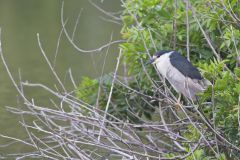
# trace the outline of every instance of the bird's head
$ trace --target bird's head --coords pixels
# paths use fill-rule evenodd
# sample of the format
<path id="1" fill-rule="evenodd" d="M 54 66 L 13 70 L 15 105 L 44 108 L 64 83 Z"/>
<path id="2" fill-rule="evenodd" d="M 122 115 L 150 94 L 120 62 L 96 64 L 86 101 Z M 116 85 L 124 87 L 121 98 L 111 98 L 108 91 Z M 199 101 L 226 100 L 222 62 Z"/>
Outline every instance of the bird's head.
<path id="1" fill-rule="evenodd" d="M 157 59 L 161 57 L 163 55 L 167 53 L 171 52 L 173 51 L 162 50 L 160 51 L 159 51 L 154 55 L 153 56 L 146 64 L 146 65 L 149 64 L 153 64 L 157 63 Z"/>

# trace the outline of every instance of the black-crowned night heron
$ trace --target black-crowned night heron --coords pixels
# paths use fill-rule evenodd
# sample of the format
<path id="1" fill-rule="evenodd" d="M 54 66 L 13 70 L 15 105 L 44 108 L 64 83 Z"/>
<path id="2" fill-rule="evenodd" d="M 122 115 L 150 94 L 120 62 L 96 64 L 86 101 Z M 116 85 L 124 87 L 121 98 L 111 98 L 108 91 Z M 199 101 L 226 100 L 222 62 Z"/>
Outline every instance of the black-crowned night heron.
<path id="1" fill-rule="evenodd" d="M 196 94 L 204 91 L 207 87 L 207 86 L 211 85 L 211 82 L 203 78 L 197 68 L 192 65 L 187 59 L 177 52 L 175 51 L 167 51 L 163 50 L 156 53 L 149 62 L 149 63 L 156 64 L 157 69 L 161 74 L 164 78 L 166 78 L 173 87 L 178 93 L 182 94 L 189 99 L 193 101 L 197 100 L 197 98 Z"/>

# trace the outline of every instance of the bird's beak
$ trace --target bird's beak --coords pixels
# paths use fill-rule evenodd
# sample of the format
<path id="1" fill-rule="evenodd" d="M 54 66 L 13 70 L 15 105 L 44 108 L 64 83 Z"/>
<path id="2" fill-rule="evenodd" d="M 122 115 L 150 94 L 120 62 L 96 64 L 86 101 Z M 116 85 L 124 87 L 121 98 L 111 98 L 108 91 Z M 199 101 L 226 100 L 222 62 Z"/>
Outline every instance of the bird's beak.
<path id="1" fill-rule="evenodd" d="M 147 65 L 151 64 L 156 60 L 152 58 L 144 65 Z"/>
<path id="2" fill-rule="evenodd" d="M 149 60 L 145 65 L 154 64 L 154 63 L 156 59 L 155 55 L 154 57 Z"/>

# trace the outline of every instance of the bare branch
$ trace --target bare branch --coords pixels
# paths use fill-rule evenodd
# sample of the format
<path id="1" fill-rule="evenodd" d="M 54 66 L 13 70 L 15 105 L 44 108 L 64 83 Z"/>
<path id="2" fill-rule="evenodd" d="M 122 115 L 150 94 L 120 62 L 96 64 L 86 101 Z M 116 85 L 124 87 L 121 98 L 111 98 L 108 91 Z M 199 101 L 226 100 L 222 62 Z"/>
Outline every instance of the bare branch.
<path id="1" fill-rule="evenodd" d="M 62 2 L 61 15 L 61 21 L 63 30 L 68 40 L 77 51 L 85 53 L 98 52 L 99 52 L 108 47 L 109 46 L 120 43 L 127 42 L 124 40 L 119 40 L 113 41 L 109 43 L 105 44 L 100 47 L 96 49 L 86 50 L 80 48 L 75 44 L 73 40 L 70 36 L 66 29 L 64 22 L 64 16 L 63 18 L 64 12 L 63 14 L 64 10 L 63 11 L 64 7 L 64 2 Z"/>
<path id="2" fill-rule="evenodd" d="M 115 80 L 117 76 L 117 72 L 119 67 L 120 61 L 122 54 L 122 50 L 120 49 L 119 55 L 117 59 L 117 63 L 115 69 L 115 71 L 113 75 L 113 78 L 109 94 L 107 103 L 105 109 L 105 111 L 102 124 L 101 123 L 101 128 L 102 128 L 103 124 L 104 125 L 106 117 L 107 114 L 106 114 L 108 111 L 111 99 L 114 86 Z M 101 129 L 100 132 L 98 139 L 98 143 L 99 142 L 101 137 L 102 129 Z"/>

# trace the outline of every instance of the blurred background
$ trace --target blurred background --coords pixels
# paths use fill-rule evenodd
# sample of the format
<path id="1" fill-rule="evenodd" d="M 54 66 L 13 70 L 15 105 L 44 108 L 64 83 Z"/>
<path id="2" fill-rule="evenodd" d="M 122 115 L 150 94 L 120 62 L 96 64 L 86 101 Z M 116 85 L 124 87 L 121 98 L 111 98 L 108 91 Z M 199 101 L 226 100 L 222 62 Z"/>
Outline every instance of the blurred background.
<path id="1" fill-rule="evenodd" d="M 8 65 L 15 79 L 19 82 L 19 71 L 21 74 L 21 80 L 37 83 L 41 83 L 53 88 L 55 83 L 55 80 L 51 72 L 40 51 L 37 41 L 37 33 L 39 33 L 43 48 L 52 63 L 55 57 L 57 42 L 61 29 L 61 12 L 62 0 L 40 0 L 36 1 L 28 0 L 0 0 L 0 26 L 2 29 L 2 42 L 3 52 Z M 64 3 L 64 19 L 68 18 L 68 22 L 66 26 L 70 34 L 72 33 L 75 23 L 80 11 L 82 10 L 75 36 L 75 41 L 78 46 L 85 50 L 97 48 L 110 41 L 111 33 L 114 41 L 120 39 L 120 33 L 121 26 L 105 20 L 106 16 L 95 7 L 87 0 L 66 0 Z M 67 71 L 71 68 L 73 76 L 78 84 L 83 76 L 98 77 L 101 73 L 104 58 L 106 54 L 106 49 L 101 52 L 91 53 L 82 53 L 76 50 L 69 42 L 63 33 L 59 49 L 56 59 L 56 71 L 69 89 L 73 88 L 68 77 L 66 78 Z M 0 62 L 0 134 L 21 138 L 26 137 L 25 133 L 19 122 L 21 118 L 6 111 L 6 106 L 17 107 L 21 107 L 21 103 L 18 103 L 18 98 L 16 90 L 13 86 L 3 66 L 2 61 Z M 108 12 L 117 12 L 121 10 L 121 5 L 120 0 L 96 0 L 93 2 Z M 118 53 L 118 49 L 117 45 L 112 45 L 107 56 L 104 72 L 107 73 L 113 71 L 116 60 L 116 56 Z M 20 145 L 10 145 L 7 149 L 2 146 L 10 141 L 0 137 L 0 155 L 3 155 L 11 150 L 11 152 L 20 152 L 26 150 Z M 48 99 L 48 95 L 38 90 L 27 90 L 26 88 L 25 92 L 32 97 L 41 97 L 42 102 L 38 102 L 44 105 L 44 99 Z"/>

